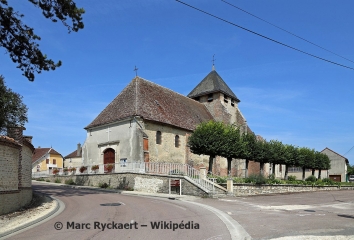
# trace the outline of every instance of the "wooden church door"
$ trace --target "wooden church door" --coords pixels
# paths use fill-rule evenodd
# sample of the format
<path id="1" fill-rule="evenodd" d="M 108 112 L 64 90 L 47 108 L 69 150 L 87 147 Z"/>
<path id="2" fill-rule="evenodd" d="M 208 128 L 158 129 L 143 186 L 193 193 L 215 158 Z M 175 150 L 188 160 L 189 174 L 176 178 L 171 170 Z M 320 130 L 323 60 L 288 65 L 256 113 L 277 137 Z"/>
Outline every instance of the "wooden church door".
<path id="1" fill-rule="evenodd" d="M 115 162 L 115 151 L 111 148 L 109 148 L 105 150 L 104 153 L 104 164 L 114 164 Z"/>

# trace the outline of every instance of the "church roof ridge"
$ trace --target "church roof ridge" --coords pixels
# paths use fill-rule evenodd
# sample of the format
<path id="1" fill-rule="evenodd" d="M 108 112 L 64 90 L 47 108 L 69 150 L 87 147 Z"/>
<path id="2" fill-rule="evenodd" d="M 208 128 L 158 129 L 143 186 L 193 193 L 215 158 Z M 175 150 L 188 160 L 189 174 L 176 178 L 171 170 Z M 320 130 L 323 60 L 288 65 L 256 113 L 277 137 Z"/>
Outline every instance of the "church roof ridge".
<path id="1" fill-rule="evenodd" d="M 194 129 L 196 125 L 204 121 L 208 121 L 213 119 L 213 117 L 204 105 L 198 102 L 172 90 L 145 79 L 137 76 L 121 91 L 118 95 L 85 129 L 103 125 L 134 116 L 140 116 L 145 119 L 171 125 L 190 130 Z"/>

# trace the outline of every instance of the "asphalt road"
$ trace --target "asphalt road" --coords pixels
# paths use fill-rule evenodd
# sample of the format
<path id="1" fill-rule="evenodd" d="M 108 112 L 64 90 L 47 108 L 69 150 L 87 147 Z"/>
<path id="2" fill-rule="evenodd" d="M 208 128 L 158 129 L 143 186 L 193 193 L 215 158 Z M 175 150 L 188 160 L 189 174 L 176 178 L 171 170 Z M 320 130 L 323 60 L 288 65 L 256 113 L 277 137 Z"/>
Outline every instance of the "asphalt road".
<path id="1" fill-rule="evenodd" d="M 8 239 L 66 239 L 171 239 L 231 239 L 230 231 L 222 220 L 213 212 L 201 206 L 187 202 L 167 199 L 124 195 L 116 193 L 79 189 L 74 189 L 62 186 L 48 185 L 37 183 L 33 185 L 34 190 L 51 195 L 62 201 L 65 205 L 64 211 L 57 216 L 44 223 L 29 229 L 14 236 Z M 178 229 L 173 230 L 173 224 L 178 225 Z M 156 224 L 160 224 L 158 230 Z M 181 230 L 182 222 L 184 226 Z M 63 227 L 60 230 L 55 229 Z M 155 229 L 152 228 L 154 223 Z"/>
<path id="2" fill-rule="evenodd" d="M 265 196 L 256 196 L 239 198 L 201 199 L 196 201 L 198 202 L 212 206 L 228 214 L 240 224 L 250 235 L 254 239 L 268 239 L 284 237 L 289 237 L 285 239 L 354 239 L 354 191 L 342 191 L 331 191 Z"/>

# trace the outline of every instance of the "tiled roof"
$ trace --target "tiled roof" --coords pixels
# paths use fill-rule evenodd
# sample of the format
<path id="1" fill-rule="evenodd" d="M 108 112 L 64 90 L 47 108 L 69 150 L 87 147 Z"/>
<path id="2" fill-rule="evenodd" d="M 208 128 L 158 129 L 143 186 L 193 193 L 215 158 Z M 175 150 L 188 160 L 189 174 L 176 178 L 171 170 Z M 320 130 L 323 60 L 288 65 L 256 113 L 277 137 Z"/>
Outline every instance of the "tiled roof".
<path id="1" fill-rule="evenodd" d="M 110 123 L 133 116 L 140 116 L 144 119 L 167 124 L 190 130 L 194 130 L 197 124 L 206 121 L 213 120 L 212 116 L 204 105 L 194 100 L 177 93 L 173 91 L 136 76 L 128 85 L 89 125 L 84 129 L 86 129 Z"/>
<path id="2" fill-rule="evenodd" d="M 32 157 L 32 163 L 34 162 L 45 155 L 45 154 L 49 152 L 50 154 L 61 155 L 60 153 L 59 153 L 55 150 L 51 148 L 35 148 L 35 151 Z"/>
<path id="3" fill-rule="evenodd" d="M 80 153 L 81 154 L 77 155 L 77 150 L 76 150 L 64 157 L 65 159 L 70 158 L 82 157 L 82 148 L 80 149 Z"/>
<path id="4" fill-rule="evenodd" d="M 12 138 L 5 136 L 0 136 L 0 142 L 3 142 L 12 144 L 16 146 L 21 146 L 21 144 L 20 144 Z"/>
<path id="5" fill-rule="evenodd" d="M 211 93 L 218 92 L 225 94 L 233 99 L 238 102 L 241 102 L 228 86 L 215 70 L 213 70 L 188 94 L 188 97 L 193 98 Z"/>

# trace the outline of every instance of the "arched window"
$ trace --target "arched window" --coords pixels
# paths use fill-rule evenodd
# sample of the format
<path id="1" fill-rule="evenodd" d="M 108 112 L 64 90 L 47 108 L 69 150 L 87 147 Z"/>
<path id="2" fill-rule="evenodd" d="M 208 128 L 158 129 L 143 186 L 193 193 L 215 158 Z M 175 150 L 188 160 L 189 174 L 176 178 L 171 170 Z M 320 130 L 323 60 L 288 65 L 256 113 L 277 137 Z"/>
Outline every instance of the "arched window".
<path id="1" fill-rule="evenodd" d="M 175 147 L 178 148 L 180 144 L 179 141 L 179 137 L 177 134 L 175 137 Z"/>
<path id="2" fill-rule="evenodd" d="M 161 144 L 161 133 L 162 132 L 158 131 L 156 133 L 156 144 Z"/>

